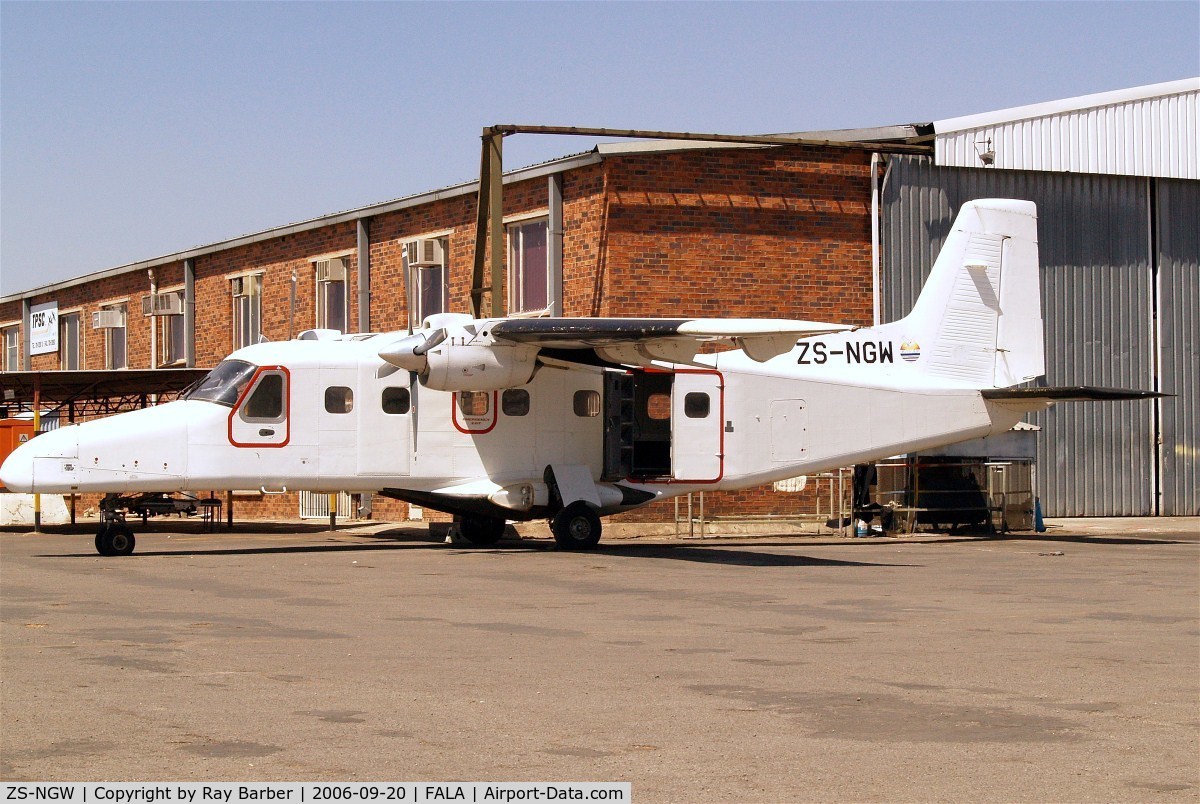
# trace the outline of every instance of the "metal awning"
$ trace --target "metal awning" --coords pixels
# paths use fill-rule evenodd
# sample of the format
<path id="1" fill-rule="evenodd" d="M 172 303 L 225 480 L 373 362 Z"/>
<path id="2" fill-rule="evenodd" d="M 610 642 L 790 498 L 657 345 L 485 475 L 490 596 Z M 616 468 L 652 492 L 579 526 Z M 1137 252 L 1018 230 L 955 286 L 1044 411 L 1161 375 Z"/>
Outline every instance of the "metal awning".
<path id="1" fill-rule="evenodd" d="M 67 409 L 71 415 L 101 415 L 146 405 L 152 396 L 175 396 L 210 372 L 208 368 L 168 368 L 160 369 L 83 370 L 73 371 L 17 371 L 0 373 L 0 406 L 8 406 L 10 414 L 23 410 L 31 410 L 36 402 L 45 413 Z"/>

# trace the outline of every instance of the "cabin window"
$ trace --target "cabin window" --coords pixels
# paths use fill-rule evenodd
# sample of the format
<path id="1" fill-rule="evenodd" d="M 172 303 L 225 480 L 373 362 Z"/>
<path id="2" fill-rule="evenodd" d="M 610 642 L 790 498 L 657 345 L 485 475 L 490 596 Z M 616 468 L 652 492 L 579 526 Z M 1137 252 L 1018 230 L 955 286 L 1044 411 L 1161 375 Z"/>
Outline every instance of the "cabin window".
<path id="1" fill-rule="evenodd" d="M 698 419 L 707 418 L 710 412 L 710 398 L 707 393 L 699 392 L 688 392 L 684 398 L 684 412 L 686 417 Z"/>
<path id="2" fill-rule="evenodd" d="M 581 417 L 595 417 L 599 415 L 600 411 L 600 393 L 594 390 L 580 390 L 575 392 L 573 399 L 573 409 L 576 416 Z"/>
<path id="3" fill-rule="evenodd" d="M 503 392 L 501 400 L 502 410 L 505 415 L 517 417 L 528 415 L 530 408 L 530 396 L 528 391 L 524 389 L 508 389 Z"/>
<path id="4" fill-rule="evenodd" d="M 670 395 L 666 393 L 653 393 L 647 398 L 646 413 L 648 418 L 657 421 L 662 421 L 670 419 L 671 408 L 670 399 Z"/>
<path id="5" fill-rule="evenodd" d="M 458 406 L 464 416 L 477 417 L 487 416 L 490 409 L 491 392 L 479 391 L 472 392 L 458 392 Z"/>
<path id="6" fill-rule="evenodd" d="M 233 315 L 233 347 L 236 349 L 257 343 L 261 340 L 261 297 L 262 274 L 234 277 L 231 281 Z"/>
<path id="7" fill-rule="evenodd" d="M 285 385 L 283 373 L 277 372 L 270 372 L 261 374 L 259 381 L 251 392 L 242 408 L 241 416 L 245 421 L 264 422 L 274 422 L 282 420 L 285 416 Z"/>
<path id="8" fill-rule="evenodd" d="M 382 392 L 381 401 L 383 413 L 391 415 L 400 415 L 409 413 L 411 401 L 409 389 L 402 387 L 387 387 Z"/>
<path id="9" fill-rule="evenodd" d="M 341 414 L 350 413 L 353 408 L 353 390 L 343 386 L 331 386 L 325 389 L 324 398 L 324 406 L 326 411 L 333 414 Z"/>
<path id="10" fill-rule="evenodd" d="M 10 326 L 3 329 L 0 333 L 3 343 L 3 371 L 15 371 L 20 370 L 20 331 L 19 326 Z"/>
<path id="11" fill-rule="evenodd" d="M 508 225 L 509 312 L 526 312 L 546 309 L 549 305 L 548 244 L 548 217 L 535 220 Z"/>
<path id="12" fill-rule="evenodd" d="M 80 313 L 60 314 L 60 370 L 77 370 L 81 368 L 80 359 L 81 351 L 80 346 L 81 326 L 81 318 Z"/>

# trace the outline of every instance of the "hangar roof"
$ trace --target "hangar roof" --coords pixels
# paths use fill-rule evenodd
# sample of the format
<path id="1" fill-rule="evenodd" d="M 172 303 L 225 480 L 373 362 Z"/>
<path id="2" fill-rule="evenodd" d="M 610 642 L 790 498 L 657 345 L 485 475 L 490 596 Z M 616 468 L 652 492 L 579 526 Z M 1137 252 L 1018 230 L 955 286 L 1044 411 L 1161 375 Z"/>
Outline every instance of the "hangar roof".
<path id="1" fill-rule="evenodd" d="M 983 168 L 982 153 L 993 151 L 994 168 L 1200 179 L 1200 145 L 1197 134 L 1197 110 L 1200 105 L 1200 77 L 1180 80 L 1023 106 L 935 122 L 935 164 L 946 166 Z"/>

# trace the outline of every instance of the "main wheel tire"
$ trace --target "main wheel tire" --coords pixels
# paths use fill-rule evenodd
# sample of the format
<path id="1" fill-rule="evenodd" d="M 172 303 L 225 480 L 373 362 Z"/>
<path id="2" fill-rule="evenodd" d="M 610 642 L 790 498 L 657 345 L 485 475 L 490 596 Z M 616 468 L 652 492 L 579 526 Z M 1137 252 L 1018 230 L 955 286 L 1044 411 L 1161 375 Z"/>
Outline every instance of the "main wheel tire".
<path id="1" fill-rule="evenodd" d="M 104 524 L 95 537 L 95 546 L 97 551 L 101 556 L 108 557 L 113 555 L 109 537 L 110 526 Z"/>
<path id="2" fill-rule="evenodd" d="M 126 556 L 131 555 L 134 551 L 136 543 L 133 531 L 127 526 L 123 525 L 118 525 L 110 530 L 110 538 L 112 547 L 113 555 L 122 556 Z"/>
<path id="3" fill-rule="evenodd" d="M 596 547 L 601 537 L 602 527 L 600 519 L 594 510 L 584 502 L 578 501 L 561 510 L 551 521 L 551 529 L 559 546 L 567 550 L 587 550 Z"/>
<path id="4" fill-rule="evenodd" d="M 464 539 L 473 545 L 480 546 L 486 546 L 495 544 L 502 538 L 506 525 L 506 520 L 489 517 L 465 517 L 459 521 L 459 530 Z"/>

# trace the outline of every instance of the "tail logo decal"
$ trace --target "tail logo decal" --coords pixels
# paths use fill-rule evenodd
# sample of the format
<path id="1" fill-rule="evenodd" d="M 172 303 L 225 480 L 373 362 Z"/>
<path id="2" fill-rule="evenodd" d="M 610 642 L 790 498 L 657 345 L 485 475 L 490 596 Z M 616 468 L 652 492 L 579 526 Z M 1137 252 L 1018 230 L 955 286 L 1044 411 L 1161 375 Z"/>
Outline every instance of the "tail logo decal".
<path id="1" fill-rule="evenodd" d="M 918 360 L 921 354 L 919 343 L 914 340 L 906 339 L 901 342 L 899 349 L 901 358 L 906 362 L 912 363 Z"/>

